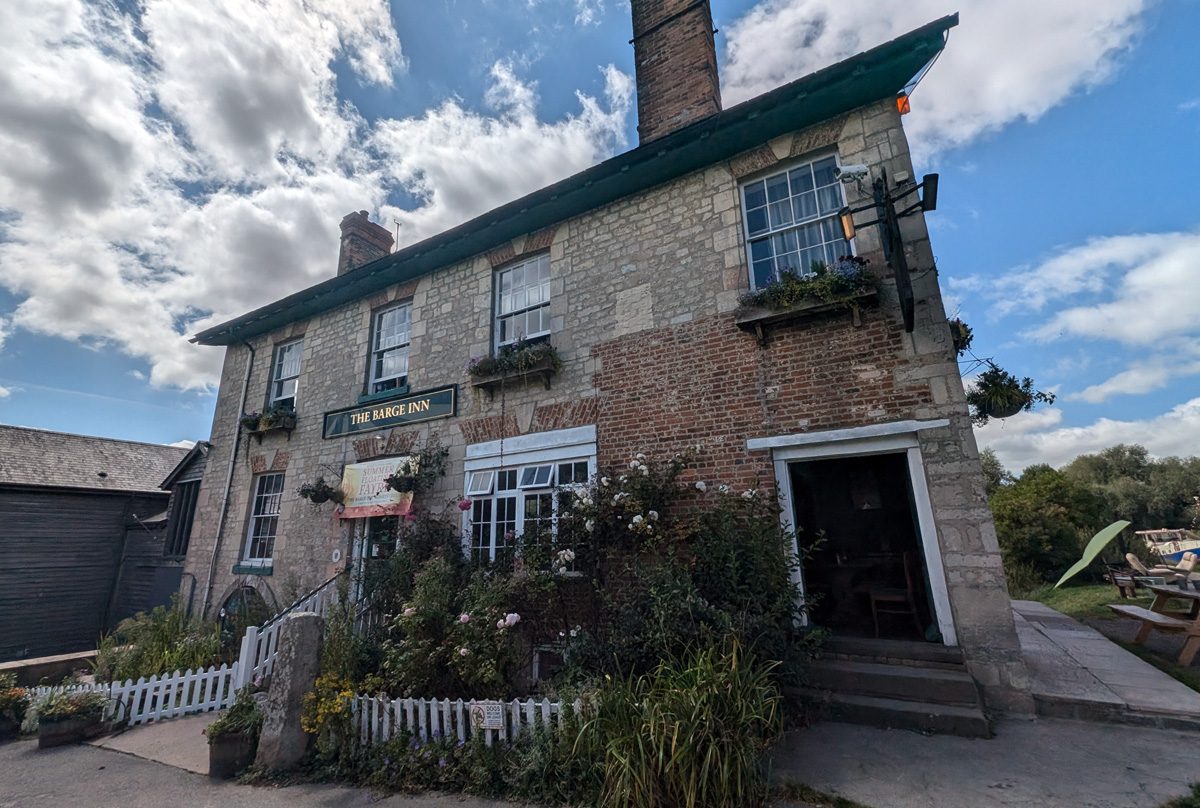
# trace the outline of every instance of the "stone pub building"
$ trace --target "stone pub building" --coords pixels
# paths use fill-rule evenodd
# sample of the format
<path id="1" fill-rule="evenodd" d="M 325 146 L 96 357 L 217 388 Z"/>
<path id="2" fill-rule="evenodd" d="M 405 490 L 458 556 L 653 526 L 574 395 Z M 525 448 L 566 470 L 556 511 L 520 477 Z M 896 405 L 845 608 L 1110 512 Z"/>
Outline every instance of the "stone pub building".
<path id="1" fill-rule="evenodd" d="M 633 0 L 640 144 L 636 148 L 424 241 L 392 252 L 392 237 L 362 211 L 344 217 L 337 276 L 196 335 L 195 341 L 227 350 L 187 568 L 200 582 L 196 604 L 207 615 L 255 593 L 273 610 L 325 581 L 370 547 L 371 533 L 395 510 L 362 492 L 433 435 L 450 451 L 448 472 L 430 502 L 469 495 L 468 543 L 485 558 L 548 499 L 533 495 L 627 462 L 638 452 L 663 457 L 697 444 L 702 452 L 687 481 L 775 488 L 790 522 L 827 537 L 822 550 L 804 562 L 803 586 L 823 595 L 813 621 L 830 627 L 830 678 L 845 681 L 890 661 L 952 673 L 984 697 L 971 709 L 1030 711 L 1030 700 L 978 456 L 922 211 L 899 220 L 909 284 L 898 283 L 878 226 L 862 225 L 847 243 L 837 212 L 871 202 L 873 180 L 883 177 L 897 195 L 916 186 L 901 117 L 912 83 L 940 52 L 957 17 L 948 17 L 727 110 L 721 107 L 710 6 L 690 0 Z M 857 311 L 747 320 L 738 299 L 779 269 L 831 262 L 848 253 L 865 257 L 881 282 L 877 302 Z M 520 338 L 550 341 L 561 357 L 561 367 L 495 393 L 466 372 L 467 362 Z M 356 487 L 364 503 L 315 514 L 294 490 L 319 476 Z M 280 402 L 296 413 L 265 431 L 245 432 L 240 417 Z M 875 614 L 883 589 L 906 591 L 899 614 Z M 846 709 L 875 710 L 868 687 Z M 900 302 L 905 287 L 911 287 L 910 327 Z M 838 166 L 866 166 L 857 180 Z"/>

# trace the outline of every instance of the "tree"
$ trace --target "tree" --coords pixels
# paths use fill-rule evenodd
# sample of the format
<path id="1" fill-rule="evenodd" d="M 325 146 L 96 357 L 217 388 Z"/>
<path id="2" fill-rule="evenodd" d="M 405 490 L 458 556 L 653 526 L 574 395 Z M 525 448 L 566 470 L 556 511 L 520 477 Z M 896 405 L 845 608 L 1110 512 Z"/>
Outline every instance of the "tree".
<path id="1" fill-rule="evenodd" d="M 1000 486 L 990 500 L 1003 559 L 1010 580 L 1035 578 L 1038 583 L 1053 580 L 1078 559 L 1088 538 L 1109 522 L 1105 500 L 1076 479 L 1045 464 L 1028 467 L 1012 484 Z"/>
<path id="2" fill-rule="evenodd" d="M 1139 445 L 1118 444 L 1093 455 L 1081 455 L 1063 469 L 1064 473 L 1089 488 L 1104 499 L 1112 519 L 1126 519 L 1132 523 L 1131 530 L 1189 527 L 1197 517 L 1195 497 L 1200 494 L 1200 458 L 1177 458 L 1151 459 L 1146 449 Z"/>
<path id="3" fill-rule="evenodd" d="M 985 490 L 989 500 L 1003 486 L 1011 484 L 1015 478 L 1004 467 L 992 448 L 986 448 L 980 451 L 980 461 L 985 479 Z"/>

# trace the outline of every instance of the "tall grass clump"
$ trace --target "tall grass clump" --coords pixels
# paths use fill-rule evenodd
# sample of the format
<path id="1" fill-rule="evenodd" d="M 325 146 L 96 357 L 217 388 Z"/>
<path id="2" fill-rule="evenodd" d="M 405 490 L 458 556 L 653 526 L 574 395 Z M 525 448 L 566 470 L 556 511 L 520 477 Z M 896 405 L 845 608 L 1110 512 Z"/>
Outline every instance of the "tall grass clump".
<path id="1" fill-rule="evenodd" d="M 124 681 L 179 671 L 196 670 L 220 663 L 222 647 L 219 625 L 191 618 L 174 601 L 171 607 L 158 606 L 148 613 L 140 613 L 121 622 L 115 631 L 101 638 L 94 667 L 95 677 L 100 681 Z"/>
<path id="2" fill-rule="evenodd" d="M 775 663 L 760 665 L 730 637 L 723 647 L 712 646 L 695 649 L 681 659 L 666 660 L 650 673 L 610 681 L 601 690 L 596 719 L 588 728 L 603 742 L 604 782 L 600 804 L 606 808 L 655 808 L 660 805 L 687 808 L 727 808 L 764 805 L 768 794 L 760 762 L 763 753 L 781 732 L 780 693 L 771 675 Z"/>

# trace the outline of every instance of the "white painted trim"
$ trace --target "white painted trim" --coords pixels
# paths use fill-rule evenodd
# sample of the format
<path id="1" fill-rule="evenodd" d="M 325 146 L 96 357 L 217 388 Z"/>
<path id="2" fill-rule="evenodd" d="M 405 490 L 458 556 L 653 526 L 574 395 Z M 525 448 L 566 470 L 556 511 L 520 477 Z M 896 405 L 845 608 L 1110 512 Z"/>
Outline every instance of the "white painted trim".
<path id="1" fill-rule="evenodd" d="M 793 500 L 790 482 L 786 460 L 774 460 L 774 472 L 777 481 L 788 480 L 786 484 L 780 483 L 777 488 L 780 511 L 779 515 L 781 527 L 785 533 L 791 532 L 792 538 L 790 550 L 793 560 L 799 556 L 799 550 L 792 517 L 794 513 Z M 806 593 L 802 567 L 798 564 L 792 569 L 791 582 L 797 586 L 801 605 L 806 602 Z M 807 609 L 802 612 L 801 625 L 808 625 L 809 621 Z"/>
<path id="2" fill-rule="evenodd" d="M 507 466 L 510 457 L 519 453 L 560 448 L 575 449 L 589 443 L 594 445 L 596 441 L 596 425 L 589 426 L 579 427 L 535 433 L 468 445 L 466 449 L 466 460 L 469 461 L 500 456 L 502 450 Z"/>
<path id="3" fill-rule="evenodd" d="M 920 534 L 920 540 L 929 578 L 934 612 L 944 645 L 958 646 L 937 529 L 916 434 L 918 430 L 936 428 L 949 424 L 947 420 L 921 422 L 909 421 L 859 428 L 802 434 L 788 437 L 801 439 L 798 443 L 786 444 L 787 437 L 747 440 L 749 449 L 771 449 L 781 508 L 780 520 L 785 529 L 792 529 L 793 499 L 788 463 L 798 461 L 903 452 L 906 456 Z M 801 592 L 803 597 L 803 582 L 801 578 Z M 761 445 L 769 441 L 773 445 Z"/>
<path id="4" fill-rule="evenodd" d="M 911 483 L 931 591 L 935 606 L 934 610 L 944 643 L 948 646 L 958 646 L 950 603 L 939 538 L 923 466 L 922 454 L 918 446 L 907 450 L 907 458 Z"/>
<path id="5" fill-rule="evenodd" d="M 834 442 L 912 433 L 924 430 L 946 427 L 950 424 L 948 418 L 930 421 L 917 421 L 913 420 L 871 425 L 852 428 L 747 439 L 747 450 L 758 450 L 795 447 L 812 444 L 825 444 Z"/>

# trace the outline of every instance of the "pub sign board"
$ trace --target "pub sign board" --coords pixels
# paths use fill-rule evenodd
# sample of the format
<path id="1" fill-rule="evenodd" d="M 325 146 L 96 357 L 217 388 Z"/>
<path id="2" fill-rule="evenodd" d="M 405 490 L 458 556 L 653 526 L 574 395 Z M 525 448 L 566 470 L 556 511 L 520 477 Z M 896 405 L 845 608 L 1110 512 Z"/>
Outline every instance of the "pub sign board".
<path id="1" fill-rule="evenodd" d="M 406 425 L 456 416 L 457 396 L 457 386 L 444 388 L 326 413 L 324 417 L 323 437 L 327 439 L 344 435 Z"/>

